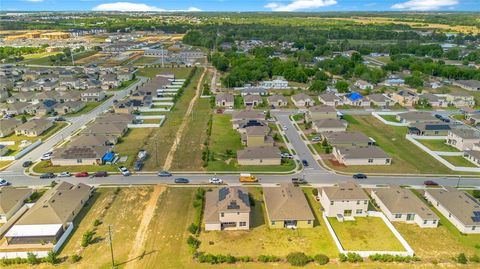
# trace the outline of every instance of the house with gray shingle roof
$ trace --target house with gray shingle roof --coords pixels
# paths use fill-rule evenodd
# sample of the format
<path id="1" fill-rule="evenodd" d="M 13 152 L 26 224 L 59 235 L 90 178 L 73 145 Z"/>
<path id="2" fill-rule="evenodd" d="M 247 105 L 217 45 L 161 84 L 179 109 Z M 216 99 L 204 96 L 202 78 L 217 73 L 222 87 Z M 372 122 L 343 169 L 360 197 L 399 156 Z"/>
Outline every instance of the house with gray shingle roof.
<path id="1" fill-rule="evenodd" d="M 338 162 L 347 166 L 354 165 L 391 165 L 392 161 L 391 157 L 384 151 L 380 147 L 374 146 L 355 146 L 351 147 L 333 147 L 333 154 Z"/>
<path id="2" fill-rule="evenodd" d="M 221 188 L 216 188 L 211 191 L 207 191 L 205 195 L 205 204 L 204 217 L 205 229 L 206 231 L 217 230 L 248 230 L 250 227 L 250 218 L 251 212 L 250 201 L 248 192 L 243 187 L 223 187 Z"/>
<path id="3" fill-rule="evenodd" d="M 324 210 L 327 217 L 336 217 L 340 216 L 343 218 L 362 217 L 366 216 L 366 212 L 368 211 L 368 207 L 369 197 L 357 183 L 352 181 L 339 183 L 335 186 L 319 188 L 318 193 L 318 198 Z"/>
<path id="4" fill-rule="evenodd" d="M 24 200 L 28 198 L 32 193 L 32 189 L 26 188 L 15 188 L 8 186 L 0 187 L 0 223 L 4 223 L 8 221 L 24 204 Z"/>

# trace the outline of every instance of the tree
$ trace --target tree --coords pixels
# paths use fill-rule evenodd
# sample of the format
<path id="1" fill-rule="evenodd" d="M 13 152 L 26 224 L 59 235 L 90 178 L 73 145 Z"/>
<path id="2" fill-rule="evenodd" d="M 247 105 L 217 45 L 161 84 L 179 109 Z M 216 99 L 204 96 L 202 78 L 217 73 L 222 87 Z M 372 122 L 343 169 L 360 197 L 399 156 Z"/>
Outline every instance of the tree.
<path id="1" fill-rule="evenodd" d="M 24 115 L 22 115 L 21 120 L 22 123 L 25 123 L 27 120 L 26 116 Z"/>
<path id="2" fill-rule="evenodd" d="M 35 265 L 40 263 L 39 259 L 38 259 L 37 255 L 33 254 L 35 253 L 28 252 L 27 255 L 27 262 L 32 265 Z"/>
<path id="3" fill-rule="evenodd" d="M 56 253 L 53 251 L 49 251 L 46 257 L 45 256 L 45 261 L 51 264 L 56 264 L 60 261 L 59 260 Z"/>
<path id="4" fill-rule="evenodd" d="M 464 253 L 460 253 L 456 258 L 456 261 L 461 264 L 466 264 L 468 261 L 465 254 Z"/>
<path id="5" fill-rule="evenodd" d="M 310 86 L 309 89 L 309 91 L 320 93 L 325 91 L 327 89 L 327 85 L 324 81 L 318 80 L 314 80 Z"/>
<path id="6" fill-rule="evenodd" d="M 88 230 L 83 234 L 81 246 L 83 247 L 87 247 L 88 245 L 92 243 L 93 239 L 93 237 L 95 234 L 95 232 L 90 230 Z"/>
<path id="7" fill-rule="evenodd" d="M 335 88 L 336 88 L 338 92 L 343 93 L 348 92 L 349 90 L 349 83 L 345 81 L 340 80 L 335 84 Z"/>
<path id="8" fill-rule="evenodd" d="M 419 88 L 423 86 L 423 81 L 420 77 L 416 76 L 409 76 L 405 78 L 405 83 L 411 87 L 415 88 Z"/>

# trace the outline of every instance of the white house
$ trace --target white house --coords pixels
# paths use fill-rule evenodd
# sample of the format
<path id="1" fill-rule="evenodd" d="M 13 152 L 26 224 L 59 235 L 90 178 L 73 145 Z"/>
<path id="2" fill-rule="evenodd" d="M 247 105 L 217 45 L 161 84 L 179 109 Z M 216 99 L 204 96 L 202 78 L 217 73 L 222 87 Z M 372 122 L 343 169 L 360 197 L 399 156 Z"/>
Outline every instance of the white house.
<path id="1" fill-rule="evenodd" d="M 326 187 L 319 189 L 318 196 L 319 199 L 327 217 L 337 217 L 337 215 L 344 217 L 350 217 L 365 216 L 368 209 L 369 198 L 360 186 L 354 182 L 346 182 L 344 183 L 340 183 L 332 187 Z"/>

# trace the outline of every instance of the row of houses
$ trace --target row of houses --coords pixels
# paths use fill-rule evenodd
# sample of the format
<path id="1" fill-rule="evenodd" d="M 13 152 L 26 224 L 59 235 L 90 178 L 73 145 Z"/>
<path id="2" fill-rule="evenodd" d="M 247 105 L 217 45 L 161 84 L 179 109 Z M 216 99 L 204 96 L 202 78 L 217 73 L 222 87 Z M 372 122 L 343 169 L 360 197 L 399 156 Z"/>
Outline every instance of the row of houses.
<path id="1" fill-rule="evenodd" d="M 17 135 L 21 135 L 29 137 L 36 137 L 41 135 L 50 128 L 54 125 L 52 120 L 43 118 L 34 118 L 24 123 L 17 119 L 13 118 L 6 119 L 0 119 L 0 138 L 6 137 L 14 133 Z"/>

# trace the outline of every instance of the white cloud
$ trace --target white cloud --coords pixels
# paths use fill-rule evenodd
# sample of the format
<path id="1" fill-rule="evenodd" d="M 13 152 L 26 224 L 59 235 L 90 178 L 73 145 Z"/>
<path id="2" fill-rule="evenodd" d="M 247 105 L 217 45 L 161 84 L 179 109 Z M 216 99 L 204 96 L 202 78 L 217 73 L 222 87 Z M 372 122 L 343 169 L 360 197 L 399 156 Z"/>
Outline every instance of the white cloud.
<path id="1" fill-rule="evenodd" d="M 264 7 L 272 10 L 273 11 L 290 11 L 305 10 L 317 8 L 334 5 L 337 4 L 337 0 L 293 0 L 291 3 L 287 4 L 280 3 L 276 2 L 271 2 L 264 6 Z"/>
<path id="2" fill-rule="evenodd" d="M 415 11 L 423 11 L 436 10 L 440 9 L 444 7 L 450 7 L 458 4 L 460 2 L 457 0 L 411 0 L 406 2 L 394 4 L 391 8 L 398 9 L 403 9 Z"/>
<path id="3" fill-rule="evenodd" d="M 112 3 L 108 3 L 102 4 L 96 6 L 91 10 L 98 11 L 111 11 L 134 12 L 146 12 L 150 11 L 165 12 L 180 11 L 197 12 L 202 10 L 195 7 L 190 7 L 185 10 L 168 10 L 158 7 L 149 5 L 142 3 L 120 2 L 116 2 Z M 33 0 L 36 1 L 38 0 Z"/>

